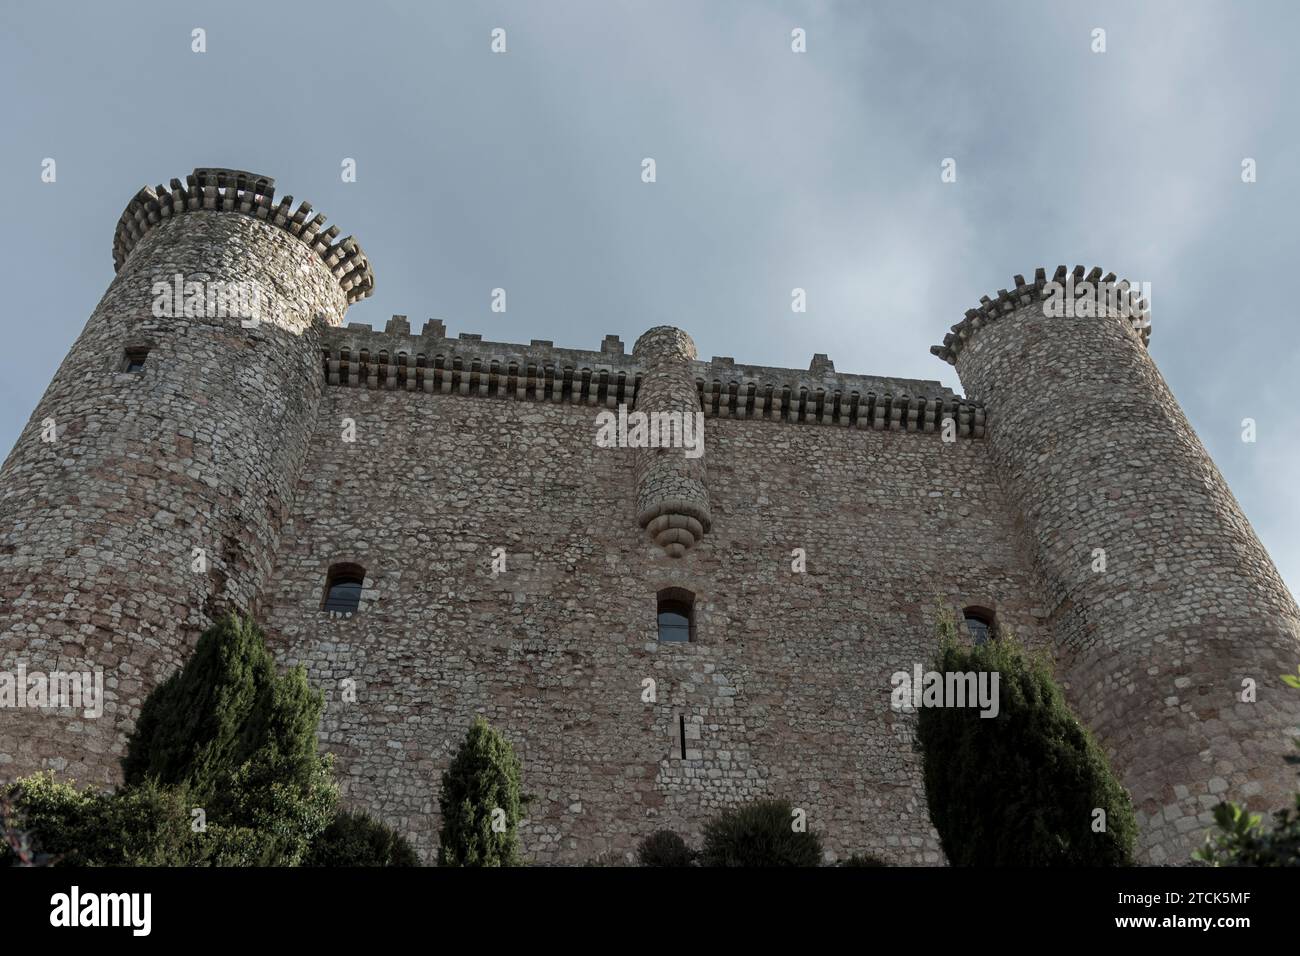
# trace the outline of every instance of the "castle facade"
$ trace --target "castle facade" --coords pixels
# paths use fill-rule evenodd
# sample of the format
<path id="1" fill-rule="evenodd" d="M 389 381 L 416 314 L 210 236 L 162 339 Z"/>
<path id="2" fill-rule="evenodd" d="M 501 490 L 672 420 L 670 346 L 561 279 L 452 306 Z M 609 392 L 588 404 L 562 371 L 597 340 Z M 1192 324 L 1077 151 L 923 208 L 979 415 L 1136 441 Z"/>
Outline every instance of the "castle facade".
<path id="1" fill-rule="evenodd" d="M 1069 703 L 1102 744 L 1135 801 L 1143 862 L 1185 863 L 1222 798 L 1267 811 L 1290 801 L 1295 773 L 1284 762 L 1300 720 L 1300 700 L 1275 680 L 1300 663 L 1300 610 L 1147 353 L 1144 315 L 1085 308 L 1050 316 L 1043 306 L 1067 279 L 1073 299 L 1115 279 L 1096 270 L 1041 270 L 973 308 L 933 352 L 956 367 L 967 397 L 933 382 L 840 373 L 822 353 L 804 371 L 700 358 L 686 330 L 650 328 L 629 349 L 614 335 L 590 350 L 492 342 L 395 316 L 382 331 L 345 322 L 348 306 L 373 292 L 374 272 L 358 244 L 259 175 L 200 168 L 184 181 L 139 191 L 119 221 L 113 251 L 117 273 L 0 470 L 0 671 L 102 673 L 102 715 L 71 708 L 0 708 L 0 780 L 49 767 L 85 783 L 110 784 L 143 698 L 187 657 L 200 631 L 227 609 L 254 614 L 283 664 L 303 664 L 326 698 L 320 743 L 334 754 L 345 800 L 400 828 L 431 859 L 438 832 L 438 780 L 474 714 L 482 714 L 514 742 L 533 801 L 520 837 L 527 856 L 543 864 L 626 858 L 644 834 L 669 827 L 692 839 L 717 809 L 765 795 L 790 798 L 835 858 L 868 851 L 897 864 L 942 864 L 913 743 L 916 714 L 891 707 L 891 676 L 932 660 L 937 604 L 967 619 L 977 639 L 1007 630 L 1052 654 Z"/>

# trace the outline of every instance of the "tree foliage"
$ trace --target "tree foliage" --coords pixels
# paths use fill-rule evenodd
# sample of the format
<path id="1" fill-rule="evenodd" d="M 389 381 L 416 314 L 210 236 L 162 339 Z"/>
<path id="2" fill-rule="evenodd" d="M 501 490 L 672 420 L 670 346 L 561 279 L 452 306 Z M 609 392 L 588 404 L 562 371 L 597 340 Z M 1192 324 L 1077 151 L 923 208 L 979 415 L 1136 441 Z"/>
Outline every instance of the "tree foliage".
<path id="1" fill-rule="evenodd" d="M 794 809 L 788 800 L 765 799 L 726 810 L 704 825 L 703 843 L 699 857 L 702 867 L 771 867 L 778 866 L 815 867 L 821 864 L 822 844 L 819 836 L 812 831 L 796 831 Z"/>
<path id="2" fill-rule="evenodd" d="M 280 675 L 260 629 L 248 621 L 231 615 L 203 633 L 189 661 L 147 697 L 123 761 L 124 785 L 115 792 L 80 790 L 48 773 L 32 775 L 0 790 L 7 807 L 6 833 L 22 835 L 0 849 L 0 861 L 15 862 L 20 855 L 56 865 L 291 866 L 300 864 L 311 850 L 318 860 L 391 861 L 391 865 L 412 865 L 415 856 L 404 839 L 362 814 L 337 814 L 337 790 L 331 779 L 331 760 L 317 752 L 316 731 L 323 704 L 321 695 L 310 688 L 301 667 Z M 15 851 L 13 841 L 27 844 L 31 853 Z M 358 862 L 345 865 L 390 865 Z"/>
<path id="3" fill-rule="evenodd" d="M 1111 769 L 1101 749 L 1068 708 L 1045 660 L 1028 656 L 1008 632 L 977 647 L 960 644 L 953 616 L 940 610 L 938 655 L 931 669 L 941 674 L 973 672 L 999 675 L 999 705 L 997 715 L 989 718 L 973 707 L 919 707 L 916 733 L 923 756 L 925 787 L 931 818 L 951 865 L 1084 866 L 1130 864 L 1136 824 L 1129 795 Z"/>
<path id="4" fill-rule="evenodd" d="M 442 820 L 438 858 L 439 865 L 484 867 L 517 865 L 519 861 L 518 825 L 527 799 L 521 791 L 521 765 L 508 740 L 478 716 L 443 776 L 439 802 Z"/>

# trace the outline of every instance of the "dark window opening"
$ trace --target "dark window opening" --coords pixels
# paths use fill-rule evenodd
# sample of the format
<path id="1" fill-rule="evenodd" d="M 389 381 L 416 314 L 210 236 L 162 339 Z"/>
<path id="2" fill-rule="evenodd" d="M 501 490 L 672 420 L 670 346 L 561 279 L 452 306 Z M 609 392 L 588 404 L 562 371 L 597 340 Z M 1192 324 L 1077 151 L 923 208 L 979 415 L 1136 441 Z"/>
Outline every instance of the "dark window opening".
<path id="1" fill-rule="evenodd" d="M 982 645 L 998 637 L 994 614 L 987 609 L 971 607 L 965 609 L 963 614 L 965 626 L 973 641 L 976 646 Z"/>
<path id="2" fill-rule="evenodd" d="M 679 715 L 680 752 L 682 760 L 686 758 L 686 745 L 685 720 L 684 715 Z"/>
<path id="3" fill-rule="evenodd" d="M 338 564 L 331 567 L 328 573 L 323 609 L 334 613 L 351 614 L 358 610 L 365 576 L 365 570 L 356 564 Z"/>
<path id="4" fill-rule="evenodd" d="M 671 588 L 660 592 L 658 596 L 658 639 L 662 642 L 690 642 L 694 640 L 694 597 L 690 592 L 677 588 Z"/>
<path id="5" fill-rule="evenodd" d="M 142 371 L 149 351 L 148 347 L 133 347 L 125 350 L 124 357 L 121 366 L 120 371 L 131 373 L 137 373 Z"/>

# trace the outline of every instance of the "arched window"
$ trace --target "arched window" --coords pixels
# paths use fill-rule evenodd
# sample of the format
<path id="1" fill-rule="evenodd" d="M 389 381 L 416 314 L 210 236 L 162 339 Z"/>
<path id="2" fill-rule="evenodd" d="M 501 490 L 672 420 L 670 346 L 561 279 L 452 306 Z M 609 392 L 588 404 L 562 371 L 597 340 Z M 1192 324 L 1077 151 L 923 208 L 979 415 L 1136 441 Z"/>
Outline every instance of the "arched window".
<path id="1" fill-rule="evenodd" d="M 365 570 L 357 564 L 335 564 L 329 569 L 322 609 L 335 613 L 344 614 L 355 613 L 358 609 L 365 576 Z"/>
<path id="2" fill-rule="evenodd" d="M 997 629 L 994 615 L 991 610 L 980 607 L 967 607 L 963 613 L 965 626 L 975 645 L 981 645 L 997 638 Z"/>
<path id="3" fill-rule="evenodd" d="M 691 592 L 678 588 L 670 588 L 659 592 L 657 604 L 658 608 L 658 641 L 663 642 L 691 642 L 694 638 L 694 596 Z"/>

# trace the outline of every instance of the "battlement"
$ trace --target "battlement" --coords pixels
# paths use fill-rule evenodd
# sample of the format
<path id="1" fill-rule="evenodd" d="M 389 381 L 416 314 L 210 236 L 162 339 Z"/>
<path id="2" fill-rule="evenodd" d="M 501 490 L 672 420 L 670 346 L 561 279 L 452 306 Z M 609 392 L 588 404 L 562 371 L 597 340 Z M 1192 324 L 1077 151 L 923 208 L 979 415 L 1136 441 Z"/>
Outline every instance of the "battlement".
<path id="1" fill-rule="evenodd" d="M 335 242 L 340 230 L 337 226 L 324 227 L 326 217 L 319 213 L 312 215 L 312 206 L 304 201 L 292 212 L 293 196 L 285 196 L 274 206 L 274 179 L 239 170 L 199 167 L 187 177 L 185 186 L 177 179 L 170 180 L 170 186 L 142 187 L 125 209 L 116 228 L 113 245 L 114 266 L 119 272 L 139 240 L 164 220 L 193 211 L 228 211 L 263 220 L 299 239 L 313 250 L 338 281 L 350 304 L 372 294 L 374 287 L 373 271 L 362 249 L 351 235 Z"/>
<path id="2" fill-rule="evenodd" d="M 976 330 L 1019 308 L 1040 300 L 1047 300 L 1052 294 L 1044 267 L 1035 270 L 1034 281 L 1028 282 L 1020 275 L 1013 276 L 1014 290 L 999 289 L 997 298 L 982 297 L 980 308 L 968 309 L 963 320 L 951 328 L 951 332 L 945 336 L 942 345 L 933 346 L 930 351 L 950 364 L 954 364 L 965 343 Z M 1059 265 L 1050 281 L 1077 299 L 1088 298 L 1093 300 L 1090 314 L 1101 315 L 1100 307 L 1105 304 L 1099 295 L 1098 284 L 1113 284 L 1125 308 L 1125 314 L 1119 317 L 1141 341 L 1145 347 L 1149 341 L 1151 328 L 1148 316 L 1148 304 L 1136 291 L 1132 291 L 1128 280 L 1117 281 L 1114 272 L 1103 276 L 1100 266 L 1088 271 L 1080 264 L 1070 273 L 1065 265 Z"/>
<path id="3" fill-rule="evenodd" d="M 393 316 L 382 333 L 361 322 L 323 331 L 323 370 L 327 384 L 334 386 L 502 398 L 615 408 L 622 403 L 634 408 L 645 368 L 616 335 L 605 335 L 599 350 L 556 348 L 551 340 L 532 340 L 528 345 L 483 341 L 480 335 L 465 333 L 449 339 L 443 321 L 429 320 L 419 336 L 412 334 L 406 316 Z M 939 429 L 944 418 L 952 417 L 961 436 L 983 438 L 985 421 L 983 405 L 962 398 L 937 382 L 837 373 L 827 355 L 816 354 L 807 370 L 738 364 L 728 356 L 690 362 L 702 411 L 707 417 L 745 419 L 930 433 Z"/>
<path id="4" fill-rule="evenodd" d="M 346 304 L 371 294 L 375 280 L 362 250 L 303 203 L 276 199 L 275 180 L 238 170 L 198 167 L 183 184 L 141 190 L 121 217 L 113 245 L 118 274 L 45 391 L 0 474 L 0 670 L 104 672 L 104 720 L 68 721 L 28 708 L 0 708 L 0 783 L 50 766 L 78 779 L 114 785 L 146 695 L 183 664 L 197 635 L 230 610 L 252 612 L 273 638 L 277 659 L 321 687 L 353 673 L 367 684 L 353 705 L 326 709 L 319 732 L 360 808 L 405 829 L 429 859 L 441 820 L 428 790 L 472 714 L 482 714 L 521 746 L 538 800 L 520 840 L 534 863 L 577 863 L 605 853 L 627 858 L 650 827 L 697 834 L 715 811 L 779 791 L 805 805 L 835 855 L 886 851 L 892 864 L 943 862 L 906 716 L 847 703 L 885 700 L 891 672 L 910 667 L 935 622 L 932 599 L 1049 653 L 1074 710 L 1105 749 L 1132 796 L 1143 862 L 1185 861 L 1221 798 L 1276 805 L 1295 790 L 1284 760 L 1300 710 L 1285 694 L 1232 710 L 1243 673 L 1283 673 L 1300 653 L 1300 612 L 1147 352 L 1146 302 L 1112 274 L 1062 266 L 983 299 L 932 351 L 956 366 L 969 400 L 935 381 L 840 373 L 826 353 L 795 369 L 702 357 L 687 329 L 656 324 L 633 341 L 608 334 L 591 349 L 499 342 L 394 315 L 382 330 L 346 322 Z M 257 331 L 224 316 L 187 315 L 157 322 L 153 278 L 176 273 L 258 286 L 279 321 Z M 332 615 L 333 600 L 361 577 L 353 614 Z M 889 787 L 862 786 L 863 764 L 891 768 Z M 635 696 L 650 672 L 662 691 L 654 702 Z M 57 450 L 42 440 L 50 419 L 59 422 Z M 591 707 L 623 687 L 623 704 Z"/>

